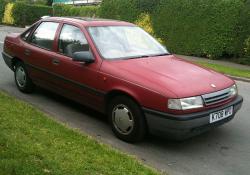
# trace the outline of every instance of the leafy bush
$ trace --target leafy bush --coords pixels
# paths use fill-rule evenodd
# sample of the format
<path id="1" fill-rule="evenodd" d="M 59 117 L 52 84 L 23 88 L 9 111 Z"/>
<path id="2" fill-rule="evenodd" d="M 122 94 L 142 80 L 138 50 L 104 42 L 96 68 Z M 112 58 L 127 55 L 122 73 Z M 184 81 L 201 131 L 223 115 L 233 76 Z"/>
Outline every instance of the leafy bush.
<path id="1" fill-rule="evenodd" d="M 135 22 L 135 24 L 139 26 L 144 29 L 144 30 L 152 35 L 154 35 L 154 33 L 151 21 L 151 17 L 150 15 L 146 13 L 142 13 Z"/>
<path id="2" fill-rule="evenodd" d="M 47 15 L 52 15 L 52 8 L 47 6 L 35 5 L 30 5 L 23 3 L 19 2 L 15 2 L 17 3 L 10 3 L 6 5 L 3 22 L 7 24 L 12 24 L 16 25 L 21 26 L 29 25 L 40 19 L 40 17 Z"/>
<path id="3" fill-rule="evenodd" d="M 208 0 L 204 1 L 198 0 L 161 0 L 160 4 L 154 13 L 152 19 L 154 29 L 157 36 L 161 37 L 171 52 L 189 55 L 212 57 L 219 57 L 225 55 L 225 54 L 230 55 L 234 54 L 234 44 L 237 36 L 235 31 L 239 18 L 239 13 L 243 5 L 242 0 Z"/>
<path id="4" fill-rule="evenodd" d="M 53 15 L 56 16 L 79 16 L 92 17 L 96 17 L 98 12 L 99 6 L 76 6 L 60 4 L 55 4 L 53 7 Z"/>
<path id="5" fill-rule="evenodd" d="M 135 24 L 142 28 L 147 32 L 153 36 L 161 43 L 162 43 L 164 42 L 160 39 L 162 38 L 157 38 L 154 32 L 152 24 L 151 17 L 148 13 L 142 13 L 135 22 Z"/>
<path id="6" fill-rule="evenodd" d="M 8 3 L 5 7 L 4 16 L 2 21 L 3 23 L 11 25 L 14 24 L 13 11 L 14 3 Z"/>
<path id="7" fill-rule="evenodd" d="M 136 20 L 140 14 L 140 12 L 138 4 L 139 1 L 135 0 L 103 0 L 103 1 L 100 7 L 99 16 L 105 18 L 115 19 L 122 20 L 130 22 L 132 22 L 136 21 Z"/>
<path id="8" fill-rule="evenodd" d="M 7 6 L 8 1 L 6 0 L 0 0 L 0 22 L 1 24 L 4 16 L 5 8 L 6 4 Z"/>

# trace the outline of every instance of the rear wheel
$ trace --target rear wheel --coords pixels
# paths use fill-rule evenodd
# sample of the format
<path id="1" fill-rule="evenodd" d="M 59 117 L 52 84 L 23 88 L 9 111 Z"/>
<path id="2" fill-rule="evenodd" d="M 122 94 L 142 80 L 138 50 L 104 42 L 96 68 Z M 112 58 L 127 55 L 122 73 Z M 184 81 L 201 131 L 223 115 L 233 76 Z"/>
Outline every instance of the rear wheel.
<path id="1" fill-rule="evenodd" d="M 34 85 L 32 81 L 29 77 L 26 69 L 23 63 L 21 62 L 17 62 L 15 65 L 14 74 L 15 78 L 15 82 L 17 86 L 20 91 L 25 93 L 29 93 L 33 92 L 34 88 Z"/>
<path id="2" fill-rule="evenodd" d="M 117 96 L 110 102 L 108 111 L 109 119 L 112 129 L 116 136 L 122 140 L 123 140 L 127 142 L 137 142 L 142 141 L 146 134 L 146 124 L 143 112 L 141 110 L 138 104 L 132 100 L 132 99 L 125 96 Z"/>

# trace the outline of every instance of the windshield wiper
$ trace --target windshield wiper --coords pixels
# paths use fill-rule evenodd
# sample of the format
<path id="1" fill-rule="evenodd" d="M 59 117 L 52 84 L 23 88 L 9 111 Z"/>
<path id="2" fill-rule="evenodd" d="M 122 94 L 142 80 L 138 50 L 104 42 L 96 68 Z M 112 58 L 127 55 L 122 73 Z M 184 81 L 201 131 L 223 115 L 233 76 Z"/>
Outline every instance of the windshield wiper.
<path id="1" fill-rule="evenodd" d="M 163 53 L 163 54 L 149 55 L 142 55 L 126 58 L 129 59 L 134 59 L 145 58 L 152 57 L 159 56 L 172 55 L 169 53 Z"/>
<path id="2" fill-rule="evenodd" d="M 144 58 L 151 57 L 151 55 L 142 55 L 140 56 L 136 57 L 138 58 Z"/>
<path id="3" fill-rule="evenodd" d="M 140 55 L 142 56 L 137 56 L 126 58 L 129 59 L 136 59 L 143 58 L 152 57 L 149 55 Z"/>
<path id="4" fill-rule="evenodd" d="M 163 53 L 163 54 L 151 55 L 154 56 L 159 56 L 172 55 L 169 53 Z"/>
<path id="5" fill-rule="evenodd" d="M 155 57 L 155 56 L 165 56 L 165 55 L 172 55 L 170 53 L 156 54 L 156 55 L 141 55 L 141 56 L 134 57 L 134 58 L 148 58 L 148 57 Z M 132 59 L 133 59 L 133 58 Z"/>

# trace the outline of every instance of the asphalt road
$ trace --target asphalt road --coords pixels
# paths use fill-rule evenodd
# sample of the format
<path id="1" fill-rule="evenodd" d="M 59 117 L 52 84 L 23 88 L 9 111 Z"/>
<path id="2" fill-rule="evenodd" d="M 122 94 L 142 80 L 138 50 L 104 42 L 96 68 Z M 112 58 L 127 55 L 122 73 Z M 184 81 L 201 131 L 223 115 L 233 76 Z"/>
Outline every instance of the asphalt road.
<path id="1" fill-rule="evenodd" d="M 0 57 L 0 89 L 39 108 L 47 113 L 51 114 L 51 117 L 72 127 L 77 128 L 84 133 L 92 136 L 105 143 L 137 157 L 145 163 L 171 175 L 236 175 L 243 175 L 250 174 L 250 87 L 250 83 L 241 82 L 237 82 L 240 94 L 244 96 L 244 103 L 242 108 L 237 115 L 234 120 L 229 123 L 202 135 L 182 142 L 176 142 L 154 137 L 147 138 L 144 142 L 137 144 L 128 144 L 117 139 L 112 133 L 107 123 L 105 116 L 85 107 L 41 89 L 37 89 L 35 93 L 28 95 L 20 93 L 15 86 L 13 76 L 13 72 L 9 70 L 3 61 L 2 57 Z M 23 29 L 0 26 L 0 49 L 2 52 L 2 42 L 5 35 L 9 32 L 16 32 Z"/>

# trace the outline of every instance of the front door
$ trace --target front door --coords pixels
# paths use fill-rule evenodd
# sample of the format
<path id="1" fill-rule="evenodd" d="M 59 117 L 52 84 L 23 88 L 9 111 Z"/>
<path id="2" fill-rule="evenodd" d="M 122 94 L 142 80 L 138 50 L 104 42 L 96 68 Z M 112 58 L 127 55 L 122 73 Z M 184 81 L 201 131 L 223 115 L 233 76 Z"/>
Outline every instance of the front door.
<path id="1" fill-rule="evenodd" d="M 64 95 L 69 97 L 83 104 L 88 105 L 94 108 L 99 109 L 102 107 L 104 98 L 104 93 L 98 89 L 98 83 L 99 85 L 98 79 L 100 64 L 96 60 L 94 63 L 88 64 L 73 61 L 72 58 L 75 52 L 86 51 L 92 52 L 84 34 L 80 28 L 69 24 L 64 24 L 61 29 L 58 39 L 58 52 L 56 58 L 58 64 L 53 64 L 53 72 L 58 76 L 55 80 L 56 85 L 64 90 Z"/>

